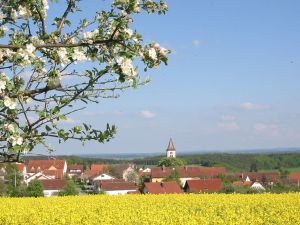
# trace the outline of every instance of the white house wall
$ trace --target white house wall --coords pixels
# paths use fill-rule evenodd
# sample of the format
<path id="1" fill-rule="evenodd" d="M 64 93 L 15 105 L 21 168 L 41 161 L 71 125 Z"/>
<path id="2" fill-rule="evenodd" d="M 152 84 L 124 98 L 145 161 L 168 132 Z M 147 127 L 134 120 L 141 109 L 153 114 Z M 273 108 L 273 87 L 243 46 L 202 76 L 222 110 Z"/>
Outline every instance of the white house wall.
<path id="1" fill-rule="evenodd" d="M 135 189 L 131 189 L 133 190 L 123 190 L 109 191 L 103 191 L 108 195 L 124 195 L 128 193 L 128 192 L 132 192 L 137 190 Z"/>

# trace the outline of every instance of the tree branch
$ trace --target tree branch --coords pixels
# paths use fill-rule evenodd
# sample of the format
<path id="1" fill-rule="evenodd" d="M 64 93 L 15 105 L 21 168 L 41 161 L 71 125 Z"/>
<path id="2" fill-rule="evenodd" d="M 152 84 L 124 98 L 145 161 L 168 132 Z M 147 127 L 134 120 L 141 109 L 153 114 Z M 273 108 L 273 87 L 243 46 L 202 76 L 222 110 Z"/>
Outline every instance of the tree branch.
<path id="1" fill-rule="evenodd" d="M 46 31 L 44 18 L 41 13 L 36 4 L 35 7 L 35 8 L 40 18 L 40 19 L 42 26 L 42 35 L 45 36 L 46 35 Z"/>
<path id="2" fill-rule="evenodd" d="M 101 40 L 95 41 L 92 43 L 81 42 L 72 44 L 61 43 L 47 44 L 39 45 L 35 45 L 36 50 L 37 49 L 46 48 L 59 48 L 63 47 L 65 48 L 82 47 L 93 46 L 96 44 L 107 44 L 113 42 L 119 43 L 121 41 L 119 40 L 111 39 L 107 39 L 105 40 Z M 17 50 L 26 47 L 24 46 L 10 45 L 4 44 L 0 44 L 0 50 L 1 48 Z"/>
<path id="3" fill-rule="evenodd" d="M 58 33 L 56 34 L 60 34 L 62 30 L 64 24 L 68 14 L 75 5 L 75 4 L 74 0 L 70 0 L 68 6 L 65 11 L 62 17 L 61 16 L 61 20 L 56 32 Z"/>

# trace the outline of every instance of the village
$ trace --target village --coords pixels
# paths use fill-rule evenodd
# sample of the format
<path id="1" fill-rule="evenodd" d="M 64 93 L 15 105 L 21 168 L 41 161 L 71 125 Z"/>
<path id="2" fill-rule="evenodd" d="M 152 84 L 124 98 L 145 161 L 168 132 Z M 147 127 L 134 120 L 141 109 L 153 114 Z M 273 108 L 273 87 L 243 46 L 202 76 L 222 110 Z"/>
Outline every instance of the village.
<path id="1" fill-rule="evenodd" d="M 229 173 L 225 167 L 207 167 L 199 165 L 171 166 L 164 166 L 147 167 L 140 168 L 134 163 L 113 165 L 103 164 L 92 164 L 84 169 L 84 165 L 76 164 L 68 165 L 66 160 L 60 159 L 52 159 L 42 160 L 30 159 L 27 164 L 21 163 L 16 163 L 15 165 L 22 178 L 22 183 L 28 186 L 30 182 L 38 180 L 41 184 L 43 188 L 43 193 L 45 197 L 56 196 L 65 188 L 69 179 L 80 185 L 79 194 L 102 194 L 113 195 L 136 194 L 161 194 L 184 193 L 211 193 L 215 192 L 230 193 L 239 190 L 244 190 L 244 193 L 257 193 L 264 192 L 271 189 L 278 184 L 283 184 L 299 188 L 300 180 L 300 173 L 290 173 L 286 177 L 282 177 L 278 172 L 250 172 L 246 171 L 238 173 Z M 166 151 L 166 159 L 172 160 L 176 158 L 176 150 L 171 138 Z M 5 181 L 5 166 L 0 171 L 0 180 Z"/>

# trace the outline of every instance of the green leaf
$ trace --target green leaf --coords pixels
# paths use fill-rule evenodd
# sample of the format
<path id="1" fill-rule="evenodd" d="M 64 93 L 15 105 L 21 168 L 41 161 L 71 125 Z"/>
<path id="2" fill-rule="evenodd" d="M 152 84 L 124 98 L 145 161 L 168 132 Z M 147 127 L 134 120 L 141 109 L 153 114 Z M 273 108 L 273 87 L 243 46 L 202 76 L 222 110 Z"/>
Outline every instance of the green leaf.
<path id="1" fill-rule="evenodd" d="M 47 125 L 45 127 L 48 132 L 52 130 L 52 128 Z"/>

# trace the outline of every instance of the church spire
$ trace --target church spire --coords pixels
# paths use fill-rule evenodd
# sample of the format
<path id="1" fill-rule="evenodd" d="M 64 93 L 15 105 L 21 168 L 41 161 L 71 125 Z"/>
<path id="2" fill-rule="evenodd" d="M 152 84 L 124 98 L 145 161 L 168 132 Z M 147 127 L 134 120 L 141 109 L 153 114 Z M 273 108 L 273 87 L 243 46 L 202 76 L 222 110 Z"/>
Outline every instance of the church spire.
<path id="1" fill-rule="evenodd" d="M 167 149 L 167 151 L 175 151 L 175 148 L 173 143 L 172 138 L 170 138 L 169 143 Z"/>
<path id="2" fill-rule="evenodd" d="M 167 156 L 168 158 L 172 157 L 176 157 L 176 150 L 173 143 L 172 138 L 170 138 L 168 146 L 166 152 L 167 150 Z"/>

